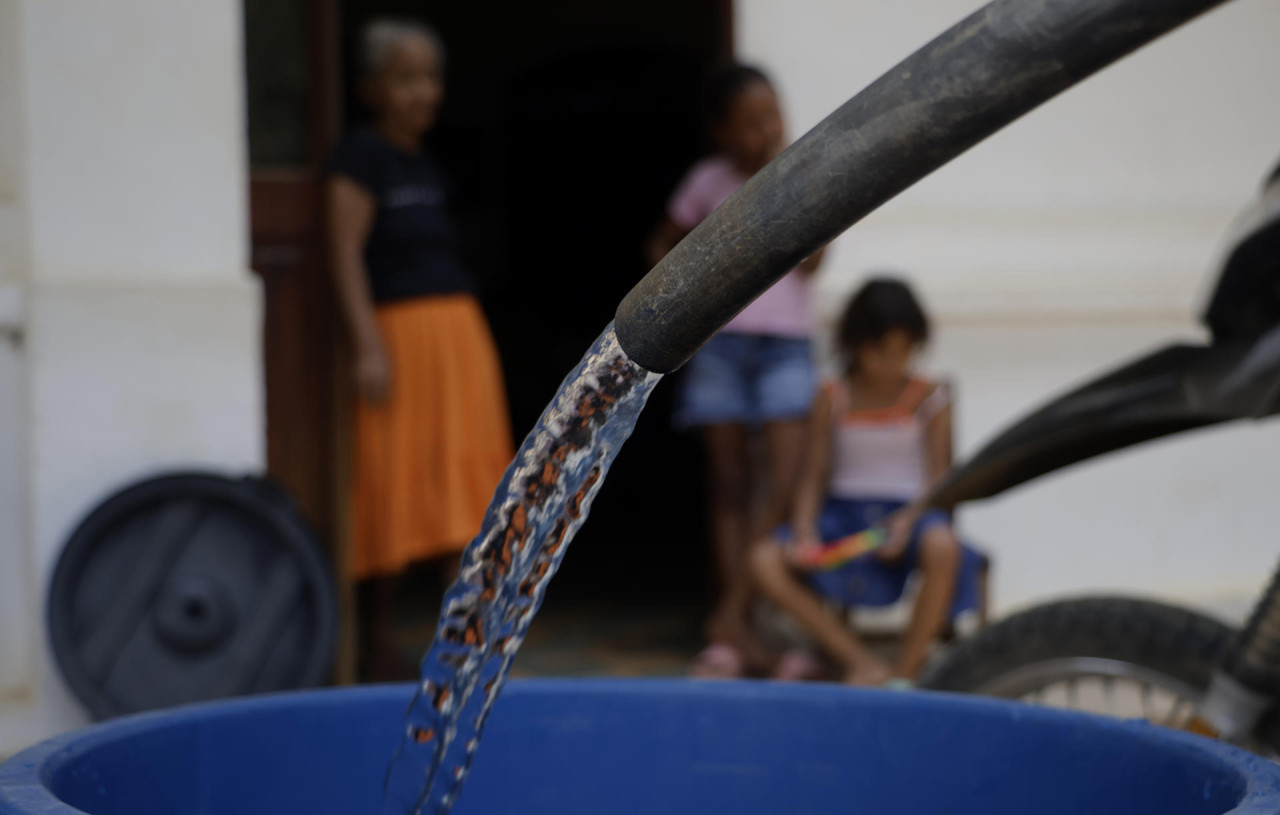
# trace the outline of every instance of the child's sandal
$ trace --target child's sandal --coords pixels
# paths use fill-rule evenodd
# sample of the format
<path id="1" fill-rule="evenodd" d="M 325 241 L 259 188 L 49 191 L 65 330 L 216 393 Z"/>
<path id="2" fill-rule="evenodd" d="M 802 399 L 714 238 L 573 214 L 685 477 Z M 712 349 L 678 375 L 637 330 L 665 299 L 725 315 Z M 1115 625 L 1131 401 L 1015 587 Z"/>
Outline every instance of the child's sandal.
<path id="1" fill-rule="evenodd" d="M 740 678 L 745 675 L 745 659 L 738 649 L 727 643 L 720 642 L 711 644 L 702 650 L 694 659 L 689 668 L 690 675 L 696 678 L 711 679 L 727 679 Z"/>
<path id="2" fill-rule="evenodd" d="M 795 649 L 786 651 L 779 660 L 772 675 L 773 679 L 781 681 L 804 681 L 821 679 L 825 674 L 825 668 L 820 662 L 807 652 L 799 649 Z"/>

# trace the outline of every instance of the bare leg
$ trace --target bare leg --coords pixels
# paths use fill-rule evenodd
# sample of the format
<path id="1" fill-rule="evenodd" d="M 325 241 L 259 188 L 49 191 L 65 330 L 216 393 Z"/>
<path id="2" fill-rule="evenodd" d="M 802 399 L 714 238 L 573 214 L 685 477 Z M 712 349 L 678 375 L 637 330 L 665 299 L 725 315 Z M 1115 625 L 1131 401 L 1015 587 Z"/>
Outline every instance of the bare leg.
<path id="1" fill-rule="evenodd" d="M 752 537 L 753 541 L 766 536 L 776 527 L 789 519 L 792 505 L 804 455 L 807 423 L 803 418 L 770 422 L 764 426 L 769 472 L 768 496 L 764 508 L 756 515 Z"/>
<path id="2" fill-rule="evenodd" d="M 952 601 L 961 554 L 960 545 L 948 526 L 933 526 L 925 532 L 921 541 L 920 571 L 923 579 L 894 673 L 895 675 L 914 680 L 924 666 L 931 645 L 943 627 Z"/>
<path id="3" fill-rule="evenodd" d="M 725 643 L 741 651 L 748 662 L 754 663 L 762 660 L 761 650 L 750 632 L 749 615 L 753 587 L 746 561 L 750 532 L 750 505 L 751 485 L 748 429 L 742 424 L 724 424 L 705 427 L 711 509 L 711 527 L 719 585 L 718 601 L 709 621 L 706 635 L 714 643 Z"/>
<path id="4" fill-rule="evenodd" d="M 789 614 L 813 636 L 823 650 L 844 667 L 847 681 L 854 684 L 877 685 L 891 677 L 889 666 L 869 651 L 848 626 L 831 614 L 815 593 L 802 583 L 785 559 L 781 545 L 773 539 L 763 539 L 751 548 L 751 567 L 760 590 L 779 608 Z"/>

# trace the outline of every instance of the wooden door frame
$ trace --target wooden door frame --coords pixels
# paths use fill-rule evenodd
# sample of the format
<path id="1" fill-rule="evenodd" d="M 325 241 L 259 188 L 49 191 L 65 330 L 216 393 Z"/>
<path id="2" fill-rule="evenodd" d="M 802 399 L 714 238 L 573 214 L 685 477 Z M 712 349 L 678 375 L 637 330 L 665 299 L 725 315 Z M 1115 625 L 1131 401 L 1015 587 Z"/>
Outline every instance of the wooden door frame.
<path id="1" fill-rule="evenodd" d="M 325 200 L 325 168 L 327 157 L 340 132 L 342 117 L 340 0 L 306 0 L 305 8 L 306 112 L 306 163 L 293 168 L 250 168 L 251 266 L 264 282 L 263 355 L 265 385 L 267 472 L 288 490 L 330 554 L 340 601 L 340 634 L 334 669 L 334 681 L 345 684 L 354 680 L 353 588 L 350 579 L 346 505 L 350 390 L 347 379 L 342 327 L 329 279 L 323 224 Z"/>

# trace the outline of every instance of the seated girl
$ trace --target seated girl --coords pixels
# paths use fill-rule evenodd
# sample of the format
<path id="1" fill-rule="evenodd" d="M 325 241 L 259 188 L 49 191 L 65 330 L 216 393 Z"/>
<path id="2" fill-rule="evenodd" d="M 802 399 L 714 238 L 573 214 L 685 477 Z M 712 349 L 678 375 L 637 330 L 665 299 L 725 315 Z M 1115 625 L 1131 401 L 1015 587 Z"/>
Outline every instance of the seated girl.
<path id="1" fill-rule="evenodd" d="M 809 418 L 809 449 L 795 501 L 791 524 L 752 546 L 752 572 L 764 596 L 805 628 L 823 651 L 841 667 L 846 682 L 880 686 L 894 680 L 914 680 L 924 666 L 931 645 L 953 613 L 977 605 L 979 556 L 959 544 L 947 513 L 924 504 L 930 489 L 951 465 L 952 417 L 947 387 L 913 375 L 913 363 L 929 336 L 928 320 L 909 287 L 895 279 L 872 279 L 853 297 L 839 323 L 837 342 L 845 365 L 845 374 L 822 385 Z M 920 588 L 899 657 L 892 666 L 873 654 L 847 625 L 828 610 L 830 606 L 885 605 L 898 601 L 912 572 L 921 574 Z M 874 547 L 867 554 L 842 560 L 838 551 L 849 551 L 850 536 L 873 530 L 859 539 Z M 783 658 L 780 676 L 796 661 Z"/>

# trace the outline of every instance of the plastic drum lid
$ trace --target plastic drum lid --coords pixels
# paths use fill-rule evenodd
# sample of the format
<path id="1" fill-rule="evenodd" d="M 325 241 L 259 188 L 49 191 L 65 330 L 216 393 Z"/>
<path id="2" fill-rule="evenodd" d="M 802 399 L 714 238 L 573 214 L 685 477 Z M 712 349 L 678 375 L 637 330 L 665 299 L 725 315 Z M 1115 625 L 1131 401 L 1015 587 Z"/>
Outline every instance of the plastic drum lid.
<path id="1" fill-rule="evenodd" d="M 312 535 L 284 494 L 263 480 L 195 473 L 160 476 L 137 484 L 107 499 L 80 524 L 66 545 L 55 570 L 48 597 L 49 632 L 56 659 L 73 691 L 96 718 L 232 696 L 315 686 L 328 679 L 336 635 L 336 598 L 330 573 Z"/>

